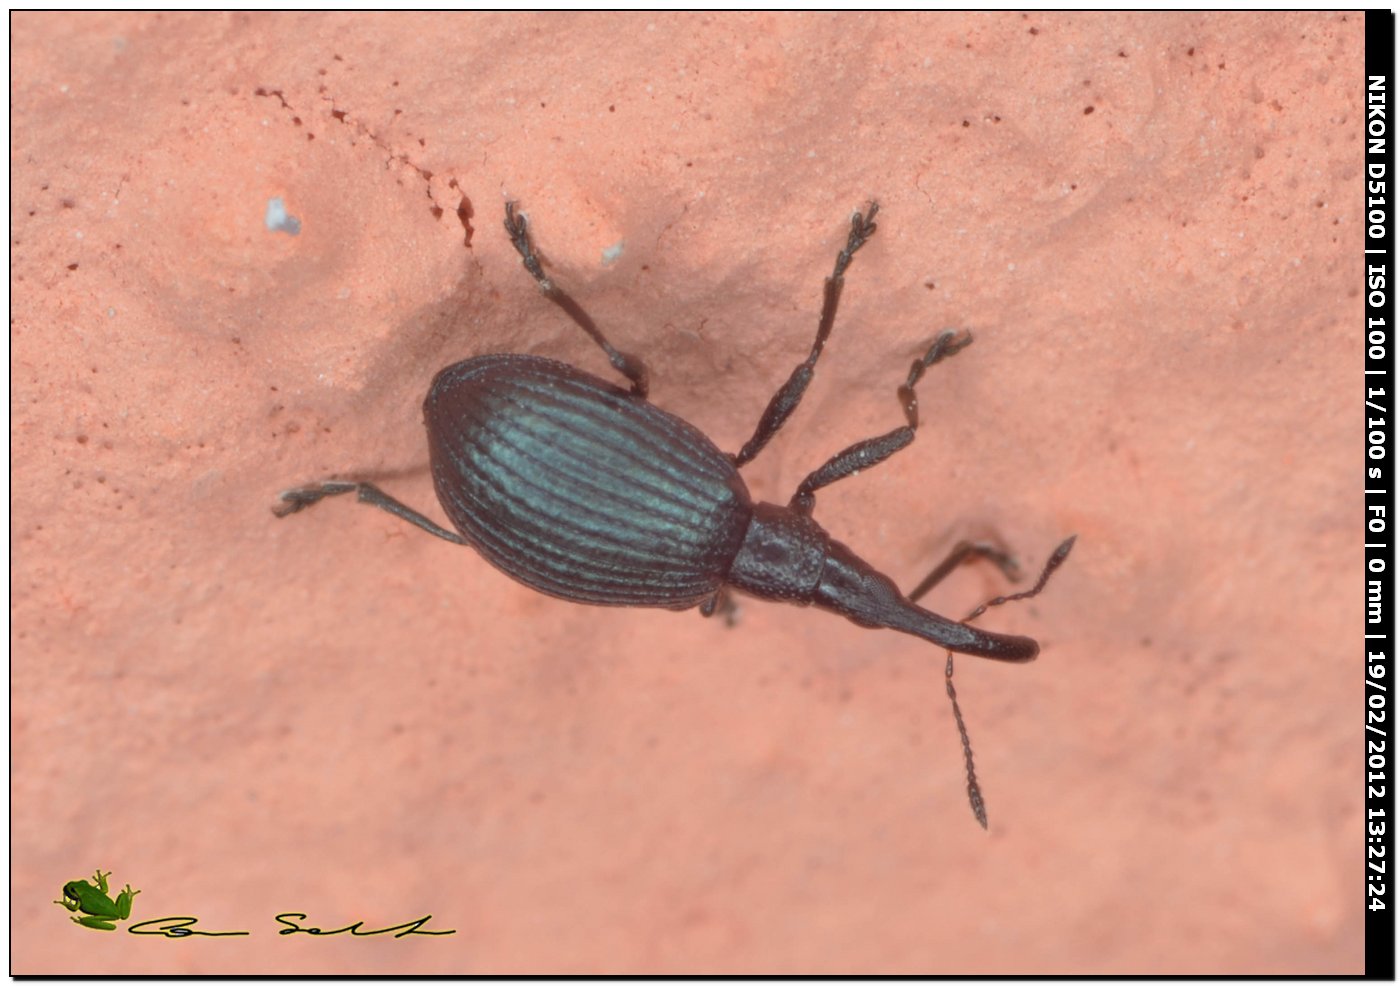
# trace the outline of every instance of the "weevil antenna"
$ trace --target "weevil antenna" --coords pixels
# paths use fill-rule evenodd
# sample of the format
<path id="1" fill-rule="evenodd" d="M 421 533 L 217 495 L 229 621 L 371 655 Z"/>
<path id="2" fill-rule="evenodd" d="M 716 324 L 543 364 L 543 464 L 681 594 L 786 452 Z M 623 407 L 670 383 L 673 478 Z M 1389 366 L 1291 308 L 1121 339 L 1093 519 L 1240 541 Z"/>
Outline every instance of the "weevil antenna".
<path id="1" fill-rule="evenodd" d="M 1039 594 L 1045 587 L 1050 577 L 1068 557 L 1077 539 L 1077 534 L 1068 538 L 1058 546 L 1049 558 L 1035 584 L 1029 589 L 1018 593 L 995 597 L 980 605 L 967 616 L 963 622 L 968 623 L 984 613 L 987 609 L 1007 603 L 1031 598 Z"/>
<path id="2" fill-rule="evenodd" d="M 964 753 L 969 801 L 975 816 L 985 831 L 988 825 L 985 802 L 975 771 L 973 755 L 969 736 L 953 684 L 954 664 L 952 651 L 948 651 L 945 672 L 946 691 L 951 703 Z M 992 607 L 1033 597 L 1044 589 L 1050 577 L 1068 557 L 1077 537 L 1071 536 L 1059 545 L 1047 561 L 1035 584 L 1028 590 L 1018 593 L 995 597 L 974 609 L 963 622 L 969 623 Z"/>
<path id="3" fill-rule="evenodd" d="M 954 665 L 952 652 L 948 650 L 945 672 L 946 692 L 951 702 L 964 753 L 967 778 L 967 788 L 970 804 L 976 818 L 985 831 L 989 827 L 985 807 L 985 803 L 975 771 L 973 755 L 969 736 L 953 684 Z"/>

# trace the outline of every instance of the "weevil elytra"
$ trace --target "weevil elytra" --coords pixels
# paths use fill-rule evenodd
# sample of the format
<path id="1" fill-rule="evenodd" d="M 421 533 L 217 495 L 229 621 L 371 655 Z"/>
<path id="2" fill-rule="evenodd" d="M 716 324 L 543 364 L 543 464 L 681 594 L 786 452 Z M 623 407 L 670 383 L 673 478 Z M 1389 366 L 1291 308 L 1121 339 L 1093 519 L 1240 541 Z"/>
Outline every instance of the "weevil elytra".
<path id="1" fill-rule="evenodd" d="M 906 424 L 842 450 L 804 479 L 786 505 L 753 502 L 738 469 L 756 457 L 790 417 L 805 393 L 835 321 L 847 266 L 876 230 L 877 204 L 853 215 L 847 239 L 825 284 L 823 305 L 812 349 L 770 400 L 752 436 L 736 454 L 725 454 L 696 427 L 648 402 L 648 373 L 641 359 L 615 349 L 581 306 L 547 277 L 533 248 L 525 217 L 507 202 L 504 228 L 540 290 L 592 338 L 631 387 L 625 390 L 562 362 L 521 354 L 483 355 L 455 363 L 436 374 L 423 405 L 432 473 L 439 502 L 455 529 L 447 529 L 365 482 L 331 481 L 283 492 L 277 514 L 285 517 L 331 496 L 355 492 L 360 499 L 455 544 L 472 546 L 503 573 L 543 593 L 580 603 L 716 611 L 731 588 L 755 597 L 829 609 L 864 627 L 884 627 L 919 636 L 948 650 L 947 685 L 965 752 L 970 799 L 980 823 L 987 825 L 965 728 L 952 684 L 952 651 L 1011 663 L 1031 661 L 1040 650 L 1034 639 L 985 631 L 969 625 L 986 607 L 1037 595 L 1070 552 L 1073 537 L 1058 546 L 1030 591 L 994 599 L 960 622 L 918 606 L 917 601 L 961 562 L 982 556 L 1013 576 L 1011 556 L 989 545 L 962 543 L 908 595 L 812 519 L 818 490 L 883 461 L 912 442 L 919 424 L 916 386 L 928 369 L 968 347 L 971 334 L 945 331 L 915 361 L 898 393 Z"/>

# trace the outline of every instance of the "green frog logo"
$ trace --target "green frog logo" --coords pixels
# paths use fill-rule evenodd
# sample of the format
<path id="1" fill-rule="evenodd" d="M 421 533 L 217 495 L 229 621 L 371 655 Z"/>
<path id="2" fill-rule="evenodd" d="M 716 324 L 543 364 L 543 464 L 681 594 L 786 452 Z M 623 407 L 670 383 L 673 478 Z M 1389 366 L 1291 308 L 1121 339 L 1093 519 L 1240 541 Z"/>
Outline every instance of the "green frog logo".
<path id="1" fill-rule="evenodd" d="M 133 898 L 139 891 L 134 891 L 128 884 L 115 900 L 110 897 L 107 879 L 111 872 L 104 874 L 100 869 L 95 872 L 96 886 L 84 880 L 70 881 L 63 886 L 63 898 L 53 902 L 75 913 L 71 920 L 80 925 L 97 930 L 116 930 L 115 921 L 125 920 L 130 916 Z"/>

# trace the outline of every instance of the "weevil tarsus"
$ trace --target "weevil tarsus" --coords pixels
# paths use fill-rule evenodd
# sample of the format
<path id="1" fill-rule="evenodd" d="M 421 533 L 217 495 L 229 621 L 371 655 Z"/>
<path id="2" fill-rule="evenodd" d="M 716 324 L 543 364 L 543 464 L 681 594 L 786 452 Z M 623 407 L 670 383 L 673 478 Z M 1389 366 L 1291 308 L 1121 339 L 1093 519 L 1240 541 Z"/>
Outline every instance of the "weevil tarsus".
<path id="1" fill-rule="evenodd" d="M 814 375 L 815 368 L 834 325 L 844 281 L 844 274 L 857 250 L 875 234 L 877 226 L 874 220 L 879 208 L 878 203 L 872 201 L 864 214 L 857 210 L 852 216 L 846 245 L 838 254 L 832 274 L 825 280 L 823 302 L 817 331 L 808 357 L 794 368 L 789 377 L 769 401 L 752 436 L 734 457 L 735 466 L 742 466 L 754 458 L 783 426 L 800 402 Z"/>
<path id="2" fill-rule="evenodd" d="M 313 505 L 325 498 L 355 492 L 358 501 L 383 510 L 429 533 L 458 545 L 468 544 L 459 534 L 446 529 L 367 482 L 329 481 L 309 486 L 285 491 L 280 495 L 281 505 L 273 509 L 277 517 L 284 517 Z"/>
<path id="3" fill-rule="evenodd" d="M 737 625 L 738 619 L 739 606 L 731 593 L 722 588 L 716 594 L 701 604 L 698 608 L 701 615 L 707 618 L 718 615 L 722 618 L 726 626 L 731 628 Z"/>
<path id="4" fill-rule="evenodd" d="M 897 396 L 906 416 L 906 424 L 883 435 L 856 443 L 839 452 L 803 479 L 788 506 L 810 516 L 815 506 L 815 492 L 844 478 L 877 465 L 913 442 L 919 424 L 915 388 L 927 368 L 957 353 L 971 343 L 972 335 L 949 330 L 940 334 L 922 357 L 914 361 L 904 384 L 897 389 Z"/>
<path id="5" fill-rule="evenodd" d="M 504 226 L 527 271 L 536 282 L 542 293 L 566 313 L 603 351 L 614 368 L 630 381 L 632 394 L 645 400 L 649 387 L 649 375 L 646 365 L 640 358 L 616 349 L 607 339 L 590 316 L 576 301 L 545 274 L 529 233 L 528 218 L 523 214 L 516 211 L 517 203 L 507 200 L 505 207 L 506 215 Z"/>
<path id="6" fill-rule="evenodd" d="M 973 339 L 970 332 L 965 331 L 960 334 L 953 330 L 944 330 L 934 341 L 923 357 L 914 360 L 904 385 L 896 393 L 904 410 L 910 430 L 918 428 L 918 406 L 915 388 L 927 369 L 946 358 L 951 357 L 972 343 Z"/>

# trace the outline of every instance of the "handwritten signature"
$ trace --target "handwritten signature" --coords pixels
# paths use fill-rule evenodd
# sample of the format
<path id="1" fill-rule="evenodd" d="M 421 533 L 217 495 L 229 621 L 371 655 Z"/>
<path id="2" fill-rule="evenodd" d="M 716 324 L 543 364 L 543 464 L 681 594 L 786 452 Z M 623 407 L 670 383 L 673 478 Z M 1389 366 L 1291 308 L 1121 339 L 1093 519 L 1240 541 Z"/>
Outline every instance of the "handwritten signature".
<path id="1" fill-rule="evenodd" d="M 327 929 L 299 924 L 308 919 L 308 914 L 299 912 L 285 912 L 276 915 L 274 919 L 283 926 L 278 935 L 306 934 L 316 936 L 329 936 L 348 934 L 357 937 L 368 937 L 393 933 L 393 938 L 402 938 L 409 935 L 455 935 L 455 930 L 423 929 L 424 925 L 433 917 L 429 914 L 416 920 L 393 926 L 371 930 L 363 930 L 364 922 L 359 921 L 341 928 Z M 212 931 L 195 928 L 199 918 L 192 916 L 170 916 L 138 922 L 127 927 L 130 934 L 163 936 L 169 938 L 239 936 L 251 935 L 251 931 Z"/>

